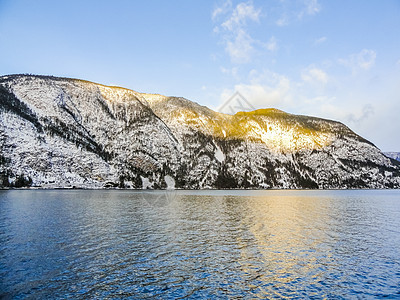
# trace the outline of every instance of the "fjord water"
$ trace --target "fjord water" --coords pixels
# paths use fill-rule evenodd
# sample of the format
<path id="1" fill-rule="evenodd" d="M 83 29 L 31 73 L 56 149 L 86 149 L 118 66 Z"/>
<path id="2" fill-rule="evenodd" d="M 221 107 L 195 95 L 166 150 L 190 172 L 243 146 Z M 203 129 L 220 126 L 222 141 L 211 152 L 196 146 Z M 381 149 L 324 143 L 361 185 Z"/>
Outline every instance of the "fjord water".
<path id="1" fill-rule="evenodd" d="M 393 190 L 309 191 L 93 191 L 71 190 L 9 190 L 0 192 L 0 298 L 97 298 L 120 297 L 143 298 L 286 298 L 363 298 L 400 297 L 400 191 Z"/>

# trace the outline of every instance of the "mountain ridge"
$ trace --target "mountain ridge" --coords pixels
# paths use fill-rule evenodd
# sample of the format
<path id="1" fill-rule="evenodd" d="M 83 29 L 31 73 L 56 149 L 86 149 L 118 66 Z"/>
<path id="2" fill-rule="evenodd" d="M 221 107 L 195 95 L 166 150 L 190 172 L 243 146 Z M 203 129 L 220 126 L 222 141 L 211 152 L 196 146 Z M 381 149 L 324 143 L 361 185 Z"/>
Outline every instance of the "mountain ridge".
<path id="1" fill-rule="evenodd" d="M 181 97 L 170 97 L 156 94 L 142 93 L 121 87 L 112 87 L 79 79 L 17 74 L 0 77 L 0 186 L 74 187 L 99 188 L 113 187 L 130 188 L 364 188 L 400 188 L 400 165 L 386 157 L 376 146 L 355 133 L 345 125 L 336 121 L 291 114 L 272 108 L 226 115 Z"/>

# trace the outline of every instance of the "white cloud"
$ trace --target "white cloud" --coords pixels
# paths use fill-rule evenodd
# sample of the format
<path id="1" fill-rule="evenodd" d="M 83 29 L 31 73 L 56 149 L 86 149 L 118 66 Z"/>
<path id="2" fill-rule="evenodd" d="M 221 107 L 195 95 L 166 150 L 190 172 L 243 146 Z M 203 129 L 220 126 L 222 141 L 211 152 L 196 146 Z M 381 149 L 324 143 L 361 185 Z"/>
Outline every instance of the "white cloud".
<path id="1" fill-rule="evenodd" d="M 289 1 L 285 0 L 280 0 L 281 4 L 281 8 L 282 10 L 280 18 L 274 23 L 279 26 L 286 26 L 295 21 L 302 20 L 306 16 L 310 16 L 315 15 L 321 11 L 321 6 L 317 0 L 296 0 L 298 1 L 293 0 Z"/>
<path id="2" fill-rule="evenodd" d="M 290 21 L 289 23 L 289 19 L 287 15 L 287 14 L 284 13 L 276 22 L 276 25 L 280 26 L 282 26 L 280 27 L 289 25 Z"/>
<path id="3" fill-rule="evenodd" d="M 364 49 L 356 56 L 357 62 L 359 67 L 365 70 L 367 70 L 373 66 L 375 62 L 376 56 L 376 52 L 372 50 Z"/>
<path id="4" fill-rule="evenodd" d="M 231 59 L 234 63 L 246 63 L 250 61 L 255 48 L 253 47 L 254 41 L 249 34 L 248 34 L 243 30 L 239 30 L 234 38 L 226 41 L 226 52 L 230 55 Z"/>
<path id="5" fill-rule="evenodd" d="M 353 112 L 347 115 L 346 118 L 347 121 L 353 123 L 358 123 L 362 122 L 368 118 L 374 113 L 374 109 L 372 105 L 371 104 L 367 104 L 362 107 L 361 111 L 355 113 Z"/>
<path id="6" fill-rule="evenodd" d="M 370 49 L 364 49 L 360 52 L 355 54 L 351 54 L 348 58 L 344 59 L 339 59 L 338 62 L 343 65 L 352 69 L 354 75 L 359 70 L 367 70 L 371 68 L 375 63 L 376 57 L 377 55 L 375 51 Z"/>
<path id="7" fill-rule="evenodd" d="M 232 4 L 231 0 L 226 0 L 222 5 L 215 8 L 212 13 L 212 20 L 216 20 L 219 15 L 227 13 L 227 12 L 230 8 L 231 10 Z"/>
<path id="8" fill-rule="evenodd" d="M 222 67 L 220 69 L 223 74 L 225 74 L 235 77 L 238 75 L 238 68 L 236 67 L 229 69 Z"/>
<path id="9" fill-rule="evenodd" d="M 312 66 L 305 69 L 301 72 L 301 77 L 304 82 L 310 83 L 315 84 L 313 83 L 318 83 L 327 84 L 328 80 L 328 76 L 326 72 L 325 72 L 321 69 L 314 67 L 313 68 Z"/>
<path id="10" fill-rule="evenodd" d="M 320 3 L 319 5 L 318 0 L 305 0 L 304 2 L 306 7 L 305 10 L 308 15 L 314 15 L 320 12 L 321 8 Z"/>
<path id="11" fill-rule="evenodd" d="M 303 3 L 303 7 L 301 11 L 297 14 L 297 17 L 300 21 L 304 16 L 309 15 L 314 15 L 320 12 L 321 8 L 320 3 L 319 5 L 318 0 L 304 0 Z"/>
<path id="12" fill-rule="evenodd" d="M 322 116 L 329 117 L 329 113 L 322 113 L 329 110 L 333 117 L 339 119 L 338 117 L 344 118 L 348 115 L 343 113 L 343 109 L 333 112 L 332 109 L 338 104 L 333 105 L 330 103 L 335 102 L 335 95 L 327 94 L 326 86 L 330 81 L 328 74 L 323 70 L 311 64 L 309 67 L 302 69 L 300 80 L 294 80 L 287 76 L 268 70 L 260 72 L 254 69 L 249 72 L 247 80 L 235 85 L 229 89 L 225 89 L 221 94 L 221 103 L 227 100 L 236 91 L 240 92 L 249 102 L 254 108 L 274 108 L 281 109 L 290 113 L 302 113 L 307 115 Z"/>
<path id="13" fill-rule="evenodd" d="M 259 9 L 255 9 L 253 5 L 250 3 L 245 3 L 243 2 L 238 4 L 229 18 L 223 23 L 222 22 L 222 27 L 230 31 L 241 30 L 242 30 L 243 26 L 245 26 L 248 20 L 251 20 L 257 22 L 259 21 L 259 17 L 261 10 Z"/>
<path id="14" fill-rule="evenodd" d="M 231 1 L 227 1 L 222 6 L 215 8 L 212 14 L 213 21 L 220 15 L 224 15 L 225 17 L 222 23 L 214 28 L 214 32 L 221 35 L 223 44 L 225 45 L 225 50 L 230 57 L 232 62 L 237 63 L 247 63 L 251 61 L 252 57 L 255 52 L 254 45 L 260 43 L 260 42 L 253 39 L 247 31 L 247 26 L 248 22 L 259 22 L 261 10 L 254 7 L 251 2 L 242 2 L 232 9 L 232 5 Z"/>
<path id="15" fill-rule="evenodd" d="M 314 45 L 318 45 L 323 43 L 327 41 L 327 37 L 323 36 L 324 37 L 321 37 L 317 39 L 314 41 Z"/>
<path id="16" fill-rule="evenodd" d="M 249 102 L 254 108 L 265 108 L 276 107 L 284 109 L 289 108 L 292 102 L 291 91 L 291 82 L 287 77 L 273 72 L 267 71 L 260 74 L 255 71 L 250 71 L 250 79 L 248 83 L 242 83 L 235 85 L 233 89 L 226 89 L 222 92 L 221 97 L 222 103 L 228 99 L 236 91 L 240 92 Z"/>
<path id="17" fill-rule="evenodd" d="M 273 35 L 269 40 L 267 44 L 265 45 L 267 49 L 268 50 L 272 52 L 277 50 L 278 48 L 277 40 Z"/>
<path id="18" fill-rule="evenodd" d="M 341 120 L 345 119 L 347 113 L 333 101 L 327 101 L 321 102 L 320 105 L 313 106 L 313 110 L 316 115 L 320 117 L 324 117 L 333 120 Z"/>

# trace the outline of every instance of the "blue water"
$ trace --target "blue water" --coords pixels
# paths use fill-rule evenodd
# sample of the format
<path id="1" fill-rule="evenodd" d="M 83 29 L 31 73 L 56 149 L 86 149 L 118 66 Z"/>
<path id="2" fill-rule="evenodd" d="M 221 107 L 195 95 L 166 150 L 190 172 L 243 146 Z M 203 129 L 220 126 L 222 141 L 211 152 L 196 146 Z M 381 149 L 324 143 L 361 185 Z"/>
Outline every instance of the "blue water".
<path id="1" fill-rule="evenodd" d="M 353 299 L 372 298 L 400 298 L 400 191 L 387 190 L 383 191 L 180 191 L 176 192 L 31 190 L 0 191 L 0 298 L 19 299 L 25 298 L 40 299 L 71 298 L 75 299 L 100 298 L 161 298 L 165 299 L 186 298 L 316 298 Z"/>

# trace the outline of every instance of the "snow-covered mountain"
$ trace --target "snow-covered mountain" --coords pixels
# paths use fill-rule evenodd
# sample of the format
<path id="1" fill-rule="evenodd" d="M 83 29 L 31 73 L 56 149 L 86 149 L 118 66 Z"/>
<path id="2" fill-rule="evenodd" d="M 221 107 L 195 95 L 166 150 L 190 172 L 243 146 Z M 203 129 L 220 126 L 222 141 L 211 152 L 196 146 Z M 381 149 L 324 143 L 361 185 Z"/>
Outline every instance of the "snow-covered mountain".
<path id="1" fill-rule="evenodd" d="M 343 124 L 318 118 L 294 115 L 274 109 L 265 109 L 228 115 L 220 113 L 182 98 L 140 93 L 119 87 L 111 87 L 82 80 L 44 76 L 22 75 L 0 76 L 0 186 L 80 187 L 171 188 L 400 188 L 400 164 L 390 159 L 371 143 L 356 134 Z"/>
<path id="2" fill-rule="evenodd" d="M 385 155 L 390 158 L 394 159 L 398 161 L 400 161 L 400 152 L 384 152 Z"/>

